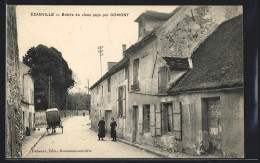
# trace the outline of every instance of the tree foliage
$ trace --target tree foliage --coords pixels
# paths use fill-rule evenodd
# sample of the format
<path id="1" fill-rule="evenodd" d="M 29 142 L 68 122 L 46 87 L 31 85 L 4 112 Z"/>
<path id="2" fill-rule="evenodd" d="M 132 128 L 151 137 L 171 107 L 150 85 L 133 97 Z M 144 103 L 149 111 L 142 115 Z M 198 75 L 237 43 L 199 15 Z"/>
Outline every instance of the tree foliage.
<path id="1" fill-rule="evenodd" d="M 83 93 L 71 93 L 70 95 L 69 93 L 68 100 L 68 109 L 71 110 L 89 110 L 90 108 L 90 102 L 91 98 L 89 94 Z"/>
<path id="2" fill-rule="evenodd" d="M 65 109 L 66 102 L 66 98 L 68 94 L 68 89 L 74 86 L 74 80 L 72 76 L 72 71 L 69 67 L 67 63 L 62 56 L 62 53 L 53 47 L 49 48 L 41 44 L 36 47 L 33 47 L 29 49 L 23 58 L 23 63 L 31 67 L 31 71 L 34 81 L 35 105 L 37 110 L 44 109 L 48 108 L 48 92 L 49 76 L 51 79 L 50 86 L 51 90 L 50 92 L 51 98 L 50 107 L 57 107 L 60 109 Z M 41 102 L 36 102 L 39 98 Z"/>

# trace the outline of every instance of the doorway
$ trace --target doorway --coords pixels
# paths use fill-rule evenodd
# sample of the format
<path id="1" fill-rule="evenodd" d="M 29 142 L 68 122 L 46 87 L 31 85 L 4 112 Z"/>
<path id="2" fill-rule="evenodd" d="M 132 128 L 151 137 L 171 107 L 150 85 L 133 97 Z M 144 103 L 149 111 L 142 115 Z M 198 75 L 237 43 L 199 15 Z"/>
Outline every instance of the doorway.
<path id="1" fill-rule="evenodd" d="M 106 127 L 105 125 L 106 129 L 105 127 L 106 134 L 110 137 L 110 133 L 111 135 L 110 130 L 111 132 L 110 128 L 110 124 L 112 116 L 112 111 L 110 110 L 106 110 L 105 113 L 105 117 Z"/>
<path id="2" fill-rule="evenodd" d="M 30 111 L 29 116 L 29 129 L 31 132 L 32 126 L 32 113 Z"/>
<path id="3" fill-rule="evenodd" d="M 208 132 L 209 137 L 208 142 L 209 140 L 209 152 L 212 153 L 217 152 L 215 151 L 221 150 L 222 134 L 222 124 L 221 112 L 220 99 L 219 97 L 215 97 L 213 98 L 208 98 L 202 99 L 202 123 L 203 130 Z"/>
<path id="4" fill-rule="evenodd" d="M 138 106 L 133 106 L 133 127 L 132 125 L 133 129 L 132 132 L 133 130 L 132 137 L 132 142 L 136 142 L 137 132 L 138 134 L 137 130 L 138 132 L 138 121 L 139 117 L 138 110 Z"/>

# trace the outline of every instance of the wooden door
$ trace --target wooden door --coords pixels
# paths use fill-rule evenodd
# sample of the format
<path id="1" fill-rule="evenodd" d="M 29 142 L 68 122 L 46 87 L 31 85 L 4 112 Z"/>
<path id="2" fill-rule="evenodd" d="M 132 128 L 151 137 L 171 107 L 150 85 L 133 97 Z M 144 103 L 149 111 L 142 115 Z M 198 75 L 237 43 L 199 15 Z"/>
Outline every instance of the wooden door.
<path id="1" fill-rule="evenodd" d="M 30 111 L 29 116 L 29 130 L 33 129 L 32 128 L 32 113 Z"/>
<path id="2" fill-rule="evenodd" d="M 106 125 L 105 131 L 106 129 L 106 133 L 109 137 L 111 133 L 109 132 L 111 132 L 110 125 L 111 120 L 112 116 L 112 111 L 110 110 L 106 110 L 105 113 L 105 125 L 106 123 L 105 127 Z"/>
<path id="3" fill-rule="evenodd" d="M 133 130 L 132 128 L 133 133 L 132 138 L 133 136 L 132 141 L 135 142 L 136 140 L 136 139 L 138 132 L 137 133 L 138 129 L 138 117 L 139 119 L 138 114 L 138 106 L 133 106 Z"/>

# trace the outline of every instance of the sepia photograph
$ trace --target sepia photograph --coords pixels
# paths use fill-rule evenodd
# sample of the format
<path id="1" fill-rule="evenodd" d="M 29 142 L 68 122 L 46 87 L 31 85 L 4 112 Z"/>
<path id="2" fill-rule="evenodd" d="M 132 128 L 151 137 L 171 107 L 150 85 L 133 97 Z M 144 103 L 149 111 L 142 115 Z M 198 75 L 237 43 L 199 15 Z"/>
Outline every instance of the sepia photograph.
<path id="1" fill-rule="evenodd" d="M 184 159 L 219 158 L 245 158 L 244 89 L 244 61 L 243 6 L 235 5 L 120 5 L 6 5 L 6 89 L 5 154 L 6 158 L 34 159 L 39 158 L 47 159 L 56 158 L 91 159 L 114 158 Z"/>

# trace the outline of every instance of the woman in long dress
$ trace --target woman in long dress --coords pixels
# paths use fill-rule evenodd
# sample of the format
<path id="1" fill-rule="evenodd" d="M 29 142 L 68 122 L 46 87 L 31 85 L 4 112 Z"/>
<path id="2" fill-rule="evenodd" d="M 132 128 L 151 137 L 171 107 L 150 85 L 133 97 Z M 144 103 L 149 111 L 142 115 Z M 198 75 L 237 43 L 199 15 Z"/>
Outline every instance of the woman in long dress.
<path id="1" fill-rule="evenodd" d="M 105 124 L 104 117 L 101 117 L 101 119 L 98 124 L 99 129 L 98 132 L 99 130 L 98 135 L 98 139 L 99 141 L 101 137 L 101 140 L 105 140 L 103 139 L 105 136 Z"/>
<path id="2" fill-rule="evenodd" d="M 116 128 L 117 124 L 114 120 L 114 118 L 111 118 L 112 122 L 110 123 L 111 129 L 111 137 L 113 138 L 112 141 L 116 141 Z"/>

